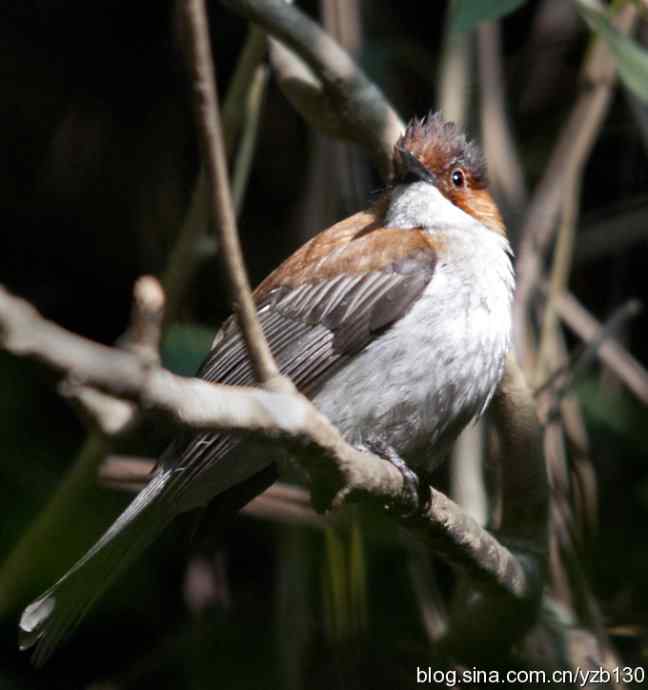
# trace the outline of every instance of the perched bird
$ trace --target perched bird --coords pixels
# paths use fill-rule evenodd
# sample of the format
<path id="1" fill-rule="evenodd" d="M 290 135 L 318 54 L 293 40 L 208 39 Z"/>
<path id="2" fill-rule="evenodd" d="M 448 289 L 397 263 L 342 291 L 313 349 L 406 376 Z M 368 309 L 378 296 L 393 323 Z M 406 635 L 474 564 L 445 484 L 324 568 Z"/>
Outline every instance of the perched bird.
<path id="1" fill-rule="evenodd" d="M 371 449 L 395 463 L 425 473 L 443 460 L 453 441 L 467 423 L 484 412 L 500 380 L 511 337 L 511 304 L 514 285 L 510 250 L 501 217 L 488 189 L 484 160 L 477 146 L 437 113 L 411 122 L 394 147 L 394 181 L 373 207 L 345 219 L 311 239 L 268 276 L 254 292 L 259 319 L 282 374 L 289 376 L 354 446 Z M 217 500 L 233 487 L 260 477 L 278 459 L 276 448 L 224 434 L 182 435 L 163 455 L 148 484 L 90 550 L 55 585 L 25 609 L 20 620 L 21 648 L 36 646 L 35 662 L 43 662 L 125 565 L 159 534 L 175 515 Z M 254 377 L 235 318 L 223 325 L 198 375 L 207 381 L 252 386 Z"/>

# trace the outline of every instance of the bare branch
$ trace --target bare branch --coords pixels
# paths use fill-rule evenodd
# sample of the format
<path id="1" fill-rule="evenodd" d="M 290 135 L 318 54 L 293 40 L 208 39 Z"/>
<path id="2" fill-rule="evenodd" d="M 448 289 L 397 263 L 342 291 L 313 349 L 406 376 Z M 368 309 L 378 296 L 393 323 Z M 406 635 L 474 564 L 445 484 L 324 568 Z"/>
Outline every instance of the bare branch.
<path id="1" fill-rule="evenodd" d="M 245 122 L 241 115 L 249 98 L 250 85 L 258 69 L 262 64 L 266 51 L 266 39 L 264 33 L 253 26 L 249 33 L 237 64 L 236 69 L 230 81 L 222 111 L 222 118 L 223 134 L 227 159 L 231 158 Z"/>
<path id="2" fill-rule="evenodd" d="M 64 374 L 73 373 L 78 379 L 105 392 L 137 403 L 147 409 L 163 413 L 181 425 L 196 431 L 239 430 L 263 435 L 284 443 L 311 478 L 315 508 L 339 507 L 362 498 L 387 506 L 411 528 L 424 532 L 438 544 L 440 554 L 477 576 L 480 581 L 517 598 L 526 596 L 533 587 L 526 579 L 525 569 L 511 553 L 440 492 L 430 488 L 429 504 L 424 508 L 405 498 L 403 476 L 392 464 L 372 454 L 359 451 L 346 443 L 334 427 L 301 394 L 266 391 L 262 389 L 211 384 L 199 379 L 179 377 L 130 353 L 95 344 L 43 319 L 30 305 L 0 288 L 0 345 L 14 354 L 31 357 Z M 510 534 L 522 534 L 517 524 Z M 528 529 L 522 537 L 530 536 Z"/>
<path id="3" fill-rule="evenodd" d="M 455 441 L 450 462 L 450 496 L 471 516 L 481 525 L 487 524 L 489 515 L 489 504 L 488 495 L 484 482 L 484 420 L 480 419 L 465 428 Z"/>
<path id="4" fill-rule="evenodd" d="M 165 323 L 172 323 L 176 320 L 190 282 L 204 260 L 215 255 L 217 247 L 215 239 L 208 234 L 209 229 L 208 188 L 204 165 L 200 168 L 195 184 L 189 208 L 169 256 L 162 282 L 168 302 L 165 312 Z M 266 41 L 263 32 L 257 29 L 251 29 L 228 87 L 223 107 L 223 136 L 228 160 L 233 154 L 244 120 L 241 115 L 249 98 L 250 84 L 263 59 Z M 241 175 L 239 185 L 243 187 L 245 175 Z"/>
<path id="5" fill-rule="evenodd" d="M 279 482 L 278 481 L 241 509 L 241 513 L 260 519 L 265 519 L 284 524 L 296 524 L 322 529 L 330 521 L 325 517 L 318 514 L 311 508 L 309 496 L 305 490 L 299 487 Z M 156 464 L 155 460 L 139 457 L 112 455 L 106 458 L 99 470 L 99 483 L 106 487 L 129 492 L 138 492 L 145 487 Z"/>
<path id="6" fill-rule="evenodd" d="M 136 355 L 145 364 L 159 364 L 159 347 L 164 310 L 164 294 L 158 281 L 150 276 L 143 276 L 135 282 L 133 305 L 129 329 L 116 341 L 119 347 Z M 135 425 L 138 420 L 137 409 L 132 403 L 110 396 L 86 385 L 72 375 L 64 379 L 59 386 L 59 392 L 75 406 L 81 415 L 85 418 L 106 437 L 113 437 L 124 433 Z"/>
<path id="7" fill-rule="evenodd" d="M 548 389 L 552 389 L 552 394 L 557 404 L 567 394 L 584 370 L 589 367 L 592 361 L 598 354 L 605 341 L 614 337 L 624 323 L 635 317 L 642 311 L 642 305 L 637 299 L 631 299 L 617 309 L 613 313 L 600 328 L 593 338 L 588 340 L 570 357 L 568 362 L 552 373 L 536 390 L 536 396 Z"/>
<path id="8" fill-rule="evenodd" d="M 601 343 L 598 353 L 601 359 L 625 384 L 644 404 L 648 404 L 648 372 L 636 358 L 631 354 L 617 341 L 613 339 L 607 339 Z M 602 326 L 580 303 L 570 292 L 564 292 L 559 298 L 556 305 L 561 319 L 580 337 L 587 342 L 601 338 Z"/>
<path id="9" fill-rule="evenodd" d="M 465 127 L 470 105 L 470 98 L 472 83 L 472 69 L 474 54 L 473 46 L 474 40 L 472 32 L 457 32 L 452 30 L 453 12 L 448 12 L 446 17 L 438 78 L 438 107 L 446 120 L 454 121 L 461 130 Z"/>
<path id="10" fill-rule="evenodd" d="M 489 173 L 496 195 L 502 199 L 504 210 L 521 210 L 526 202 L 525 176 L 518 155 L 505 106 L 505 92 L 503 71 L 501 56 L 499 23 L 495 22 L 484 22 L 478 26 L 478 62 L 480 78 L 480 109 L 484 152 L 489 165 Z"/>
<path id="11" fill-rule="evenodd" d="M 268 68 L 264 65 L 259 65 L 253 75 L 249 87 L 243 113 L 244 129 L 236 159 L 232 184 L 233 203 L 237 217 L 239 217 L 243 206 L 243 202 L 252 165 L 256 144 L 262 105 L 268 79 Z"/>
<path id="12" fill-rule="evenodd" d="M 182 5 L 188 30 L 187 50 L 194 87 L 196 113 L 209 185 L 209 197 L 211 213 L 218 231 L 219 243 L 227 270 L 227 276 L 236 314 L 243 334 L 256 377 L 264 385 L 275 379 L 279 380 L 279 373 L 258 321 L 236 229 L 236 224 L 229 185 L 216 88 L 207 17 L 203 0 L 184 0 Z"/>
<path id="13" fill-rule="evenodd" d="M 523 366 L 527 367 L 531 364 L 533 348 L 532 337 L 529 328 L 530 303 L 540 285 L 543 259 L 553 235 L 564 189 L 570 187 L 568 181 L 579 177 L 600 129 L 610 103 L 615 73 L 615 62 L 602 39 L 597 39 L 586 61 L 583 72 L 584 86 L 559 136 L 542 179 L 535 191 L 521 231 L 517 265 L 518 282 L 514 307 L 514 324 L 516 332 L 516 344 Z M 636 8 L 627 3 L 619 14 L 616 25 L 627 32 L 637 18 Z"/>
<path id="14" fill-rule="evenodd" d="M 516 555 L 515 570 L 503 570 L 512 564 L 497 560 L 491 565 L 509 584 L 524 583 L 521 587 L 491 589 L 486 596 L 474 595 L 470 590 L 475 580 L 479 581 L 480 573 L 468 568 L 471 578 L 465 587 L 460 587 L 453 603 L 453 613 L 447 633 L 435 648 L 444 655 L 467 654 L 473 658 L 484 658 L 501 653 L 523 637 L 535 619 L 540 601 L 545 575 L 547 553 L 549 494 L 541 431 L 537 421 L 533 398 L 513 355 L 506 362 L 504 376 L 488 411 L 498 433 L 498 457 L 501 467 L 501 514 L 497 531 L 498 543 L 507 545 Z M 501 623 L 497 636 L 486 639 L 482 632 L 491 624 L 495 615 Z M 524 595 L 518 599 L 515 593 Z"/>
<path id="15" fill-rule="evenodd" d="M 118 436 L 132 428 L 138 418 L 136 405 L 82 384 L 70 376 L 59 384 L 58 391 L 75 409 L 86 425 L 94 429 L 104 437 L 109 438 Z"/>
<path id="16" fill-rule="evenodd" d="M 133 304 L 129 328 L 116 345 L 135 353 L 144 360 L 151 363 L 159 363 L 159 350 L 165 304 L 165 296 L 161 286 L 157 279 L 151 276 L 142 276 L 135 283 L 133 295 Z"/>
<path id="17" fill-rule="evenodd" d="M 223 0 L 224 4 L 261 26 L 271 35 L 299 55 L 320 80 L 331 104 L 331 108 L 347 130 L 350 138 L 365 146 L 377 162 L 384 177 L 390 177 L 393 145 L 403 128 L 402 122 L 376 85 L 369 80 L 344 50 L 319 26 L 294 7 L 281 0 Z M 310 98 L 317 93 L 310 85 Z"/>
<path id="18" fill-rule="evenodd" d="M 506 539 L 524 541 L 544 555 L 546 551 L 549 497 L 547 475 L 543 450 L 541 430 L 537 419 L 535 402 L 524 376 L 512 353 L 507 360 L 503 378 L 489 409 L 489 415 L 495 424 L 500 445 L 498 456 L 502 467 L 501 477 L 502 507 L 499 531 Z"/>
<path id="19" fill-rule="evenodd" d="M 545 377 L 548 370 L 550 344 L 557 326 L 557 316 L 555 304 L 558 297 L 568 285 L 571 269 L 574 241 L 578 215 L 580 207 L 580 192 L 581 184 L 580 175 L 568 180 L 569 188 L 564 191 L 562 205 L 562 216 L 552 264 L 549 285 L 548 297 L 543 314 L 536 366 L 534 372 L 534 380 L 535 386 Z"/>
<path id="20" fill-rule="evenodd" d="M 149 458 L 121 455 L 109 455 L 103 461 L 98 472 L 98 484 L 111 488 L 132 492 L 138 492 L 147 484 L 156 465 L 156 461 Z"/>
<path id="21" fill-rule="evenodd" d="M 443 493 L 430 487 L 430 498 L 426 512 L 409 522 L 408 526 L 415 529 L 420 528 L 425 530 L 425 540 L 449 562 L 463 570 L 474 583 L 494 587 L 499 591 L 503 591 L 516 598 L 525 599 L 533 594 L 533 580 L 529 578 L 524 566 L 497 538 L 481 528 L 478 523 Z"/>
<path id="22" fill-rule="evenodd" d="M 270 40 L 269 45 L 270 61 L 275 72 L 279 86 L 288 100 L 312 128 L 334 137 L 348 140 L 352 138 L 351 133 L 339 116 L 327 97 L 325 89 L 321 81 L 307 64 L 294 52 L 275 40 Z"/>

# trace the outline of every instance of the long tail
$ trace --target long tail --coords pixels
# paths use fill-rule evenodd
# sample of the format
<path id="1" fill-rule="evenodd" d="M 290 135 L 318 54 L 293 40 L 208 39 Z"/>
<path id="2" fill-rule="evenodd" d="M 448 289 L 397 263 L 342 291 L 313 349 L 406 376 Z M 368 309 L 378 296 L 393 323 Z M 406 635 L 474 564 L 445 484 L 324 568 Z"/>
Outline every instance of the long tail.
<path id="1" fill-rule="evenodd" d="M 25 609 L 21 617 L 19 638 L 20 648 L 24 650 L 36 645 L 33 658 L 35 664 L 42 665 L 69 631 L 79 622 L 94 602 L 108 587 L 118 574 L 154 540 L 174 516 L 166 500 L 159 500 L 172 475 L 172 471 L 159 470 L 149 483 L 136 497 L 93 547 L 53 586 Z"/>

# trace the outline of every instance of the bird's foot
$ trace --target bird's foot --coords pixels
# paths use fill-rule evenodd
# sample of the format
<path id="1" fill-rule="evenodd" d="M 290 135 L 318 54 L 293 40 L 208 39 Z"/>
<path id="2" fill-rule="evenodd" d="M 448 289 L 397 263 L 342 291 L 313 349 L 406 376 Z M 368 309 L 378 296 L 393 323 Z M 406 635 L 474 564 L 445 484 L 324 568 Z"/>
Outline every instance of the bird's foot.
<path id="1" fill-rule="evenodd" d="M 403 478 L 403 487 L 400 498 L 391 505 L 386 506 L 386 509 L 392 511 L 396 509 L 401 511 L 402 517 L 407 518 L 414 517 L 421 509 L 422 504 L 420 483 L 418 475 L 407 464 L 392 447 L 381 441 L 370 441 L 365 443 L 367 450 L 381 457 L 398 469 Z"/>

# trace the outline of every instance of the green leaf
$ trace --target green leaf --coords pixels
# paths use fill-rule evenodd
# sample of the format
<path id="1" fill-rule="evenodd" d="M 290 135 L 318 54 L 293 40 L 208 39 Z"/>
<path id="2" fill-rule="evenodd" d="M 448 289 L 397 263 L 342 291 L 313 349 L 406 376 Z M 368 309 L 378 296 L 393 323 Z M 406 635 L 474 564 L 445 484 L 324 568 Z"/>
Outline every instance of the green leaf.
<path id="1" fill-rule="evenodd" d="M 451 30 L 454 32 L 464 32 L 469 31 L 476 27 L 480 22 L 495 20 L 514 11 L 524 4 L 527 0 L 454 0 L 451 11 Z"/>
<path id="2" fill-rule="evenodd" d="M 648 51 L 641 48 L 633 41 L 613 26 L 606 12 L 594 0 L 576 0 L 579 11 L 592 30 L 598 34 L 606 42 L 611 53 L 615 56 L 619 75 L 624 84 L 643 101 L 648 102 Z"/>
<path id="3" fill-rule="evenodd" d="M 162 364 L 178 375 L 193 376 L 209 351 L 215 334 L 214 330 L 190 324 L 173 324 L 166 333 L 161 346 Z"/>

